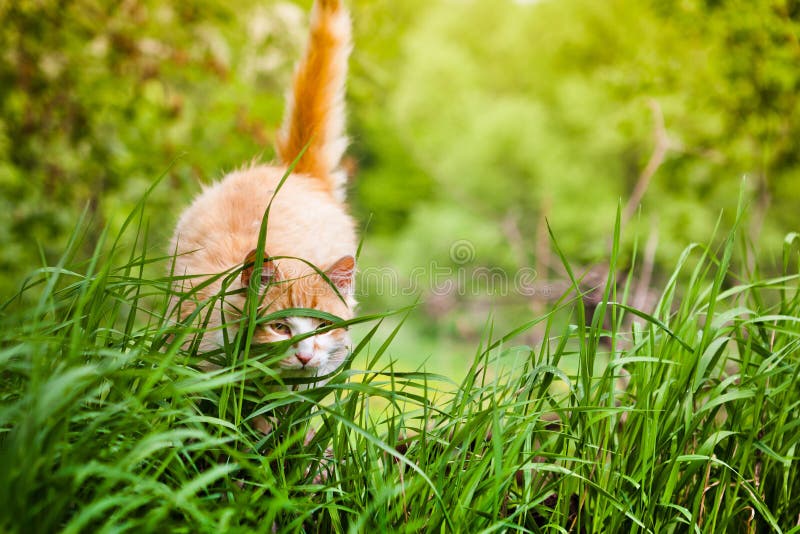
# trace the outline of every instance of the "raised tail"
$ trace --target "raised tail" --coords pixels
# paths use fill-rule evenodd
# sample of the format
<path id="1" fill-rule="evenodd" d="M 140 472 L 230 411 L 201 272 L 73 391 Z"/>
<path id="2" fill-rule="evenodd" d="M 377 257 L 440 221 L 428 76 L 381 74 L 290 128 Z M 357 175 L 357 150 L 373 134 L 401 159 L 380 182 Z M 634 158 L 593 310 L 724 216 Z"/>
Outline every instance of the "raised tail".
<path id="1" fill-rule="evenodd" d="M 291 164 L 306 147 L 305 152 L 295 167 L 295 172 L 307 174 L 322 180 L 337 198 L 343 199 L 346 174 L 338 166 L 348 142 L 344 131 L 345 125 L 344 92 L 348 58 L 351 48 L 351 25 L 348 12 L 340 0 L 316 0 L 312 10 L 310 26 L 310 38 L 303 58 L 296 67 L 292 87 L 287 98 L 287 106 L 283 123 L 276 140 L 277 156 L 283 164 Z"/>

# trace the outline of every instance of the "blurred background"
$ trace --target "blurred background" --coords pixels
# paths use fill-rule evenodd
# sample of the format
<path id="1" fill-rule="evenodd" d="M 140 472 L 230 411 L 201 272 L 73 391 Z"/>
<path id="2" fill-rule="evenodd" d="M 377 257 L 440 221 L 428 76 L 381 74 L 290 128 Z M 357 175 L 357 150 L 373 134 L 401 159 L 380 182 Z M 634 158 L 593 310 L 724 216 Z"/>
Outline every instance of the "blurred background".
<path id="1" fill-rule="evenodd" d="M 363 312 L 386 311 L 417 302 L 391 351 L 400 368 L 461 374 L 490 327 L 500 333 L 543 314 L 567 288 L 565 272 L 551 242 L 546 222 L 578 275 L 602 278 L 618 209 L 623 221 L 621 267 L 640 265 L 632 282 L 636 303 L 646 308 L 689 243 L 719 241 L 731 226 L 741 192 L 749 201 L 745 231 L 766 270 L 776 264 L 784 234 L 800 229 L 800 68 L 800 0 L 350 0 L 356 37 L 348 89 L 350 148 L 345 164 L 351 175 L 351 206 L 363 229 L 360 294 Z M 164 254 L 175 218 L 201 187 L 256 157 L 269 162 L 292 67 L 304 48 L 309 1 L 267 0 L 0 0 L 0 296 L 11 296 L 29 271 L 57 260 L 84 209 L 92 218 L 86 253 L 104 226 L 115 232 L 147 188 L 163 175 L 147 206 L 153 255 Z M 534 344 L 540 332 L 526 334 Z"/>

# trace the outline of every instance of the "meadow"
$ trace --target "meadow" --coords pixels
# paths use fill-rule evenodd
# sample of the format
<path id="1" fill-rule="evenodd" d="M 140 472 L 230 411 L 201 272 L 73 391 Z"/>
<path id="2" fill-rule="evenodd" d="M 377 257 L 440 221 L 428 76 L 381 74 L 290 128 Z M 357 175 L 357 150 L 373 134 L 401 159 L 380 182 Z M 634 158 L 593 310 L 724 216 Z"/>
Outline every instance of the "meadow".
<path id="1" fill-rule="evenodd" d="M 731 270 L 750 248 L 734 227 L 718 247 L 692 245 L 683 253 L 651 314 L 628 305 L 631 276 L 621 277 L 614 245 L 599 305 L 588 318 L 581 283 L 561 256 L 574 286 L 551 309 L 508 332 L 496 332 L 490 318 L 462 382 L 421 370 L 400 372 L 386 353 L 402 325 L 383 327 L 392 314 L 407 317 L 414 309 L 359 317 L 348 322 L 367 327 L 352 355 L 326 386 L 316 388 L 278 387 L 270 365 L 281 348 L 251 345 L 246 327 L 217 354 L 200 353 L 191 341 L 197 330 L 168 319 L 173 276 L 144 277 L 149 265 L 166 269 L 168 257 L 153 254 L 146 232 L 146 205 L 143 201 L 124 223 L 121 234 L 103 233 L 93 256 L 76 262 L 82 231 L 76 231 L 60 262 L 32 273 L 18 294 L 3 304 L 0 317 L 2 390 L 0 469 L 1 527 L 6 532 L 164 531 L 187 532 L 451 532 L 800 532 L 797 448 L 800 443 L 800 289 L 798 285 L 798 234 L 787 235 L 779 277 L 762 277 L 755 263 L 744 273 Z M 520 335 L 538 325 L 545 336 L 537 346 L 519 345 Z M 260 415 L 273 423 L 266 435 L 253 426 Z M 218 371 L 199 370 L 202 359 L 221 363 Z M 574 374 L 562 370 L 567 359 L 578 365 Z M 251 315 L 246 324 L 274 319 Z"/>

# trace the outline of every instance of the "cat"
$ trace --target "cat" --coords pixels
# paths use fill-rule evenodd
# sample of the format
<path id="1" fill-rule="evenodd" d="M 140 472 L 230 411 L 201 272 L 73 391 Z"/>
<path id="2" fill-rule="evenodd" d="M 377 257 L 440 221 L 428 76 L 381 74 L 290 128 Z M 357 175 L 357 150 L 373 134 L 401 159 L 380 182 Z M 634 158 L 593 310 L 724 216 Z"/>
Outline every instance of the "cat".
<path id="1" fill-rule="evenodd" d="M 253 272 L 262 218 L 270 204 L 260 283 L 260 310 L 264 314 L 291 308 L 312 308 L 346 320 L 355 316 L 354 281 L 357 240 L 356 226 L 345 202 L 346 174 L 339 167 L 346 146 L 344 96 L 347 63 L 351 49 L 351 25 L 349 13 L 340 0 L 316 0 L 312 8 L 309 40 L 303 58 L 296 64 L 284 118 L 275 143 L 278 162 L 272 165 L 250 165 L 205 188 L 179 217 L 171 243 L 171 253 L 176 253 L 172 273 L 183 281 L 175 284 L 181 293 L 190 293 L 191 299 L 173 299 L 182 319 L 188 318 L 199 303 L 224 293 L 224 305 L 216 304 L 207 320 L 199 347 L 201 352 L 218 348 L 235 334 L 235 319 L 241 316 Z M 255 344 L 278 342 L 324 329 L 291 345 L 274 370 L 282 377 L 314 378 L 334 372 L 352 351 L 348 329 L 331 327 L 330 321 L 298 315 L 258 325 L 253 338 Z M 237 273 L 237 278 L 225 288 L 223 273 Z M 290 165 L 296 162 L 291 174 L 280 184 Z"/>

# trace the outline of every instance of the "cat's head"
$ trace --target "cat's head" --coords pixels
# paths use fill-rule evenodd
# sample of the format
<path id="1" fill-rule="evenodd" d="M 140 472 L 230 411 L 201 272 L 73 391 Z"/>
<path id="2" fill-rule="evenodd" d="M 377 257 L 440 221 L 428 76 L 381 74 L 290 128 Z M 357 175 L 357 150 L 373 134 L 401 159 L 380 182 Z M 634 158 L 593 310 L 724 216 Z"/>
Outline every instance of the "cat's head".
<path id="1" fill-rule="evenodd" d="M 285 309 L 302 308 L 322 311 L 345 320 L 352 318 L 354 305 L 353 290 L 355 263 L 353 256 L 344 256 L 322 270 L 324 276 L 304 262 L 291 259 L 274 260 L 267 258 L 262 265 L 260 284 L 260 310 L 264 315 Z M 319 331 L 292 344 L 278 364 L 282 376 L 305 377 L 325 375 L 335 370 L 351 352 L 352 342 L 347 328 L 330 328 L 332 322 L 318 318 L 298 315 L 283 318 L 260 324 L 254 336 L 254 343 L 278 342 Z M 249 287 L 254 270 L 255 251 L 251 251 L 245 261 L 240 280 L 244 288 Z"/>

